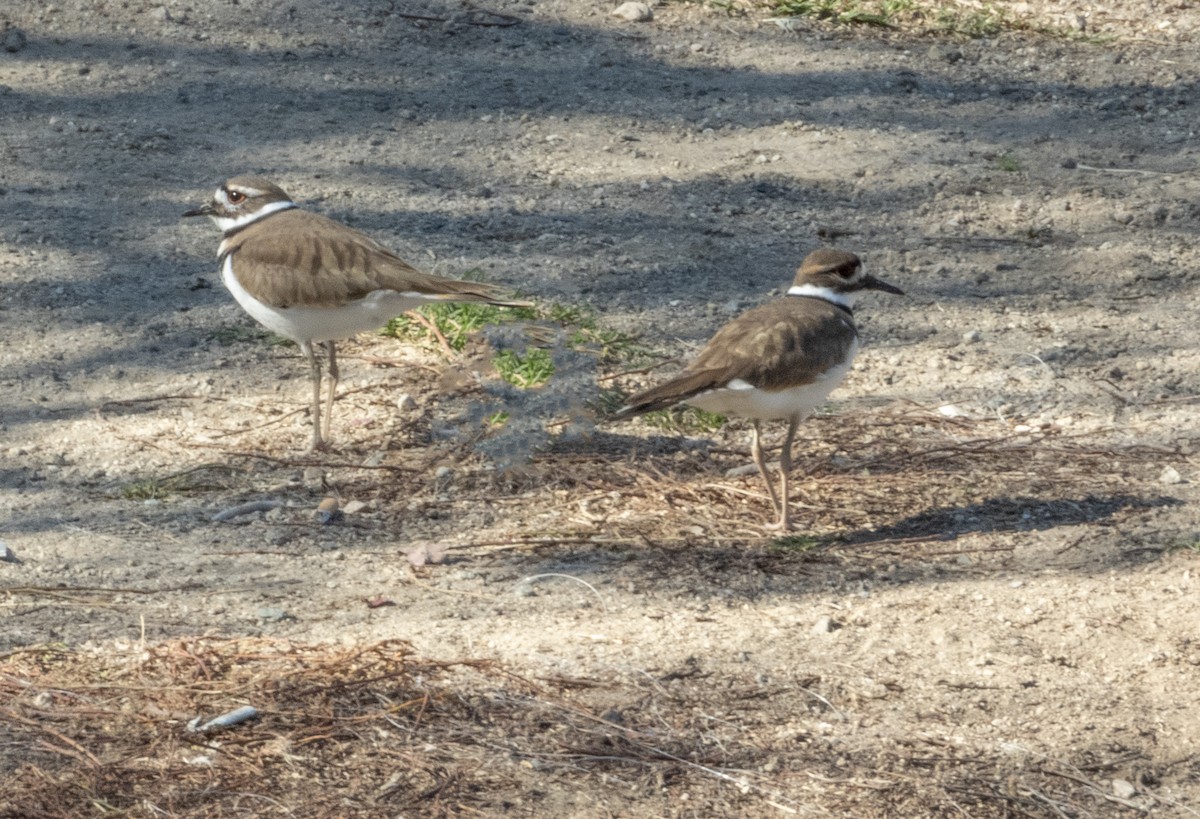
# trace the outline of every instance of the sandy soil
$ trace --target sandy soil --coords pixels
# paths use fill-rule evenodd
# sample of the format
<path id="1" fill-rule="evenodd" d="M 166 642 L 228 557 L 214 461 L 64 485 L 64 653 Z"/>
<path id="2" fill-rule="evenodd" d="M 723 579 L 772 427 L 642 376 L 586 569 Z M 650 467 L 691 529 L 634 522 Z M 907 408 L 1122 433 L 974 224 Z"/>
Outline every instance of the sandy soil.
<path id="1" fill-rule="evenodd" d="M 29 755 L 65 701 L 65 671 L 25 665 L 31 651 L 54 645 L 85 666 L 210 635 L 345 650 L 400 638 L 424 661 L 493 661 L 503 674 L 428 671 L 423 684 L 475 702 L 459 734 L 381 733 L 441 786 L 351 779 L 296 804 L 283 784 L 265 792 L 293 815 L 422 815 L 1193 816 L 1200 812 L 1197 450 L 1200 86 L 1196 3 L 1015 4 L 1030 21 L 1075 31 L 1073 38 L 1018 31 L 978 40 L 800 22 L 793 26 L 697 3 L 659 5 L 652 22 L 628 23 L 589 2 L 500 0 L 488 15 L 450 2 L 17 2 L 0 9 L 9 29 L 0 63 L 0 536 L 18 562 L 0 562 L 2 720 L 34 731 L 0 744 L 0 774 L 38 796 L 136 756 L 71 753 Z M 368 335 L 346 344 L 334 452 L 307 457 L 307 372 L 294 348 L 269 345 L 219 284 L 213 227 L 178 219 L 227 175 L 265 173 L 307 205 L 370 232 L 415 262 L 444 275 L 471 271 L 545 301 L 585 305 L 662 356 L 685 356 L 734 313 L 779 293 L 804 253 L 829 241 L 856 252 L 908 297 L 868 296 L 858 309 L 865 349 L 827 411 L 806 425 L 798 452 L 800 538 L 778 539 L 756 475 L 725 475 L 748 462 L 745 425 L 676 435 L 639 422 L 600 425 L 507 472 L 455 435 L 481 396 L 437 351 Z M 111 779 L 105 798 L 131 815 L 217 815 L 218 797 L 166 808 Z M 0 815 L 99 815 L 96 800 L 62 805 L 0 796 Z M 619 378 L 611 361 L 591 375 L 627 391 L 665 376 L 675 364 Z M 283 506 L 218 524 L 216 512 L 257 499 Z M 326 526 L 313 513 L 327 496 L 349 513 Z M 415 567 L 405 554 L 426 543 L 444 562 Z M 514 414 L 539 412 L 538 394 L 513 400 Z M 230 772 L 214 755 L 207 794 Z M 227 815 L 284 813 L 265 802 Z"/>

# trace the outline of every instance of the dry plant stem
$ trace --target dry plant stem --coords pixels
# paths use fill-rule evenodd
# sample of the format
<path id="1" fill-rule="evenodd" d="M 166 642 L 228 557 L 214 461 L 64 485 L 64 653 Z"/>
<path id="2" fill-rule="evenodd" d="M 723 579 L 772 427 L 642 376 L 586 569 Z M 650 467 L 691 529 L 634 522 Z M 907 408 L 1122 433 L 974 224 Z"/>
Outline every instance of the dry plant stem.
<path id="1" fill-rule="evenodd" d="M 212 522 L 224 522 L 246 514 L 269 511 L 284 506 L 283 502 L 276 500 L 261 500 L 241 504 L 221 511 L 212 517 Z"/>
<path id="2" fill-rule="evenodd" d="M 106 407 L 126 407 L 146 403 L 151 403 L 174 400 L 196 400 L 207 397 L 194 394 L 174 394 L 176 395 L 157 396 L 129 399 L 115 399 L 107 401 L 96 407 L 95 412 L 98 418 L 105 420 L 103 413 Z"/>
<path id="3" fill-rule="evenodd" d="M 419 468 L 390 465 L 372 465 L 326 461 L 318 459 L 291 459 L 279 458 L 258 453 L 239 451 L 229 451 L 230 456 L 263 460 L 290 467 L 305 467 L 314 466 L 332 469 L 363 470 L 378 470 L 402 473 L 417 473 L 425 471 L 427 467 Z"/>
<path id="4" fill-rule="evenodd" d="M 251 432 L 267 428 L 278 424 L 293 416 L 308 411 L 304 408 L 300 408 L 283 414 L 267 422 L 257 425 L 236 430 L 224 431 L 212 434 L 212 439 L 219 439 L 237 435 L 242 435 Z"/>
<path id="5" fill-rule="evenodd" d="M 447 339 L 434 322 L 429 319 L 422 313 L 416 310 L 411 310 L 406 312 L 406 316 L 420 324 L 435 337 L 447 358 L 454 360 L 458 358 L 458 354 L 449 343 Z"/>
<path id="6" fill-rule="evenodd" d="M 602 597 L 595 587 L 580 578 L 571 575 L 559 573 L 544 573 L 542 574 L 528 576 L 522 579 L 522 582 L 530 582 L 545 578 L 554 577 L 568 579 L 581 584 L 593 593 L 600 605 L 603 613 L 607 614 L 607 607 Z"/>
<path id="7" fill-rule="evenodd" d="M 647 366 L 604 375 L 599 377 L 597 380 L 602 383 L 608 381 L 633 375 L 642 374 L 652 372 L 665 365 L 675 363 L 679 363 L 680 360 L 676 357 L 672 357 L 659 360 L 657 362 Z"/>

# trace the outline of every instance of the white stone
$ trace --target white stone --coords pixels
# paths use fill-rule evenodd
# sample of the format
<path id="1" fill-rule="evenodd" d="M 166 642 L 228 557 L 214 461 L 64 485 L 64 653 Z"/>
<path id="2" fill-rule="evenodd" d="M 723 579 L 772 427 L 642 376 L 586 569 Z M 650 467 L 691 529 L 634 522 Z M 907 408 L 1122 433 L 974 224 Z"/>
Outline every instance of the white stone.
<path id="1" fill-rule="evenodd" d="M 653 20 L 653 11 L 648 4 L 641 2 L 625 2 L 616 8 L 612 13 L 613 16 L 617 16 L 630 22 L 647 22 Z"/>
<path id="2" fill-rule="evenodd" d="M 1182 483 L 1183 479 L 1179 471 L 1172 466 L 1166 466 L 1160 474 L 1158 479 L 1161 484 L 1172 485 Z"/>
<path id="3" fill-rule="evenodd" d="M 1133 784 L 1125 780 L 1115 778 L 1112 782 L 1112 788 L 1113 794 L 1119 798 L 1128 799 L 1136 795 L 1136 789 Z"/>

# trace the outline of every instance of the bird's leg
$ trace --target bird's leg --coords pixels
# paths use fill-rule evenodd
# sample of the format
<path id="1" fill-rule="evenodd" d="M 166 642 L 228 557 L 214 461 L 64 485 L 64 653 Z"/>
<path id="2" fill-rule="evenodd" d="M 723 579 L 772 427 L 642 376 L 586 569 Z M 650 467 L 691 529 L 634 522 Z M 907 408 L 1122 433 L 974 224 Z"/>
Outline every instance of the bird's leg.
<path id="1" fill-rule="evenodd" d="M 321 364 L 314 351 L 311 342 L 301 342 L 301 351 L 307 356 L 310 366 L 313 389 L 312 410 L 313 433 L 309 451 L 318 451 L 323 445 L 321 430 Z"/>
<path id="2" fill-rule="evenodd" d="M 337 364 L 335 350 L 335 343 L 332 339 L 324 342 L 328 355 L 328 373 L 330 382 L 323 427 L 323 436 L 325 440 L 329 440 L 333 405 L 337 386 L 339 382 L 339 370 Z"/>
<path id="3" fill-rule="evenodd" d="M 779 527 L 782 532 L 790 531 L 789 486 L 789 474 L 792 466 L 791 455 L 794 437 L 800 421 L 800 416 L 794 414 L 789 420 L 788 428 L 782 446 L 780 454 L 780 463 L 781 485 L 780 489 L 782 500 L 780 511 Z"/>
<path id="4" fill-rule="evenodd" d="M 752 457 L 767 487 L 773 506 L 774 511 L 778 512 L 781 507 L 772 481 L 767 469 L 761 442 L 761 425 L 759 419 L 754 419 L 751 447 Z"/>

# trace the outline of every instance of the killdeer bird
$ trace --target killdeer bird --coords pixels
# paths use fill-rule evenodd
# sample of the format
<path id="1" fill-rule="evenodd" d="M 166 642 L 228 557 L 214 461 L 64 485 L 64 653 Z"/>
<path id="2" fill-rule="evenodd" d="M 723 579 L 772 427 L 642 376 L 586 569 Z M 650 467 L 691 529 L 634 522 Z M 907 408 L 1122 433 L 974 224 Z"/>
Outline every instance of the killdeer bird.
<path id="1" fill-rule="evenodd" d="M 793 284 L 784 297 L 745 312 L 721 328 L 682 373 L 666 383 L 633 396 L 615 415 L 626 417 L 685 403 L 709 412 L 746 416 L 753 420 L 752 457 L 768 489 L 778 520 L 777 526 L 786 532 L 790 527 L 788 478 L 791 465 L 791 448 L 798 424 L 823 402 L 848 372 L 860 344 L 851 308 L 860 292 L 873 289 L 902 295 L 902 290 L 865 272 L 860 259 L 852 253 L 826 248 L 810 253 L 797 270 Z M 776 419 L 789 421 L 780 456 L 780 496 L 776 491 L 766 467 L 761 441 L 761 421 Z"/>
<path id="2" fill-rule="evenodd" d="M 419 271 L 362 232 L 316 213 L 301 209 L 284 190 L 262 177 L 238 176 L 220 184 L 209 203 L 182 214 L 186 217 L 209 216 L 224 233 L 217 252 L 224 284 L 247 313 L 271 331 L 297 342 L 309 361 L 313 387 L 312 410 L 313 432 L 310 450 L 322 448 L 329 436 L 330 418 L 339 375 L 334 342 L 379 327 L 409 309 L 430 302 L 467 301 L 506 306 L 528 306 L 524 303 L 499 300 L 492 289 L 479 283 L 445 279 Z M 325 350 L 330 386 L 322 425 L 321 410 L 322 365 L 313 347 L 320 345 Z"/>

